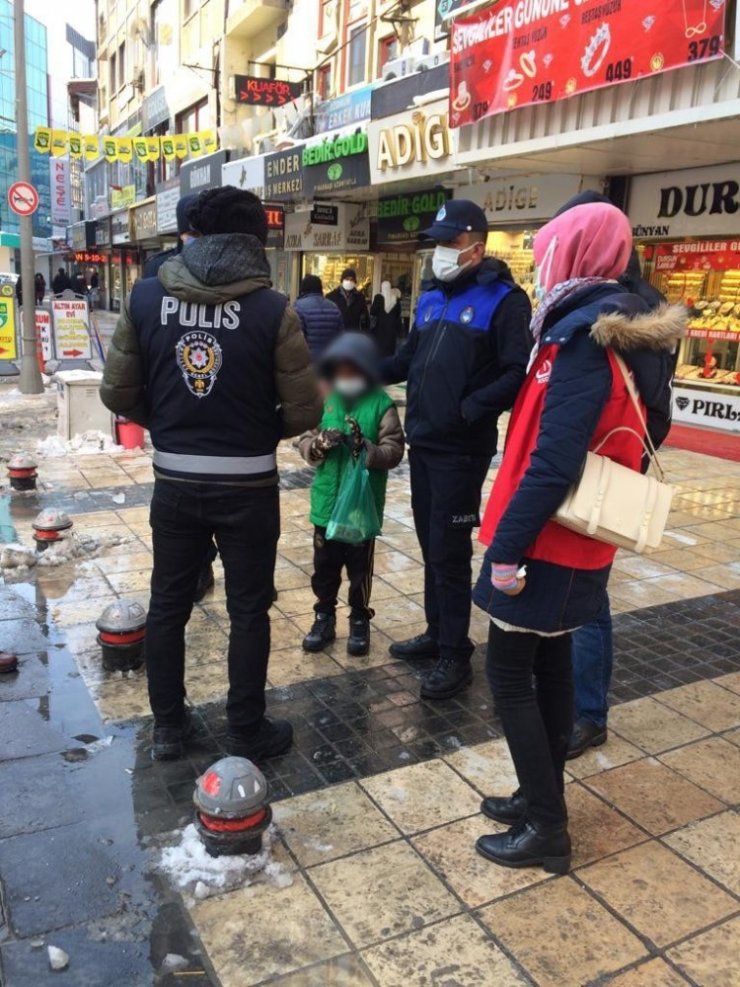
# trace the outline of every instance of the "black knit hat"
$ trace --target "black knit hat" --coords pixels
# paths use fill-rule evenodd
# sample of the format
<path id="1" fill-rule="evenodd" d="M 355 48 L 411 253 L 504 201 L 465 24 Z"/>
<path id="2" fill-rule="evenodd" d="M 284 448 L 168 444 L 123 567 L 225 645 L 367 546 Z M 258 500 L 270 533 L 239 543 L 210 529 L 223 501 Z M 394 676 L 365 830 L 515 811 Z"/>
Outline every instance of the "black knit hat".
<path id="1" fill-rule="evenodd" d="M 300 283 L 299 292 L 300 295 L 315 294 L 323 294 L 323 287 L 321 279 L 318 276 L 309 274 L 303 277 Z"/>
<path id="2" fill-rule="evenodd" d="M 357 275 L 355 270 L 351 268 L 347 268 L 342 272 L 341 279 L 342 281 L 346 279 L 352 280 L 357 284 Z"/>
<path id="3" fill-rule="evenodd" d="M 224 234 L 252 234 L 265 245 L 268 232 L 267 218 L 261 202 L 252 192 L 231 186 L 224 186 L 203 191 L 198 195 L 196 200 L 187 212 L 192 229 L 203 235 Z"/>

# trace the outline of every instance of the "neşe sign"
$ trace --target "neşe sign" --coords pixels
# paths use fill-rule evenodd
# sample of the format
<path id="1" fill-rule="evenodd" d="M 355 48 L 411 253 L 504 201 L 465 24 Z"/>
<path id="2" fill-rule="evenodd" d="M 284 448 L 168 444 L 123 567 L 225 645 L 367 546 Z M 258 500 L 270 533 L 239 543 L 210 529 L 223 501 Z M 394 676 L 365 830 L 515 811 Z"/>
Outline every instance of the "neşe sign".
<path id="1" fill-rule="evenodd" d="M 455 128 L 513 108 L 549 102 L 694 63 L 722 57 L 724 49 L 724 0 L 663 0 L 648 5 L 634 0 L 510 0 L 454 22 L 451 31 L 450 125 Z"/>
<path id="2" fill-rule="evenodd" d="M 276 79 L 269 79 L 240 75 L 235 75 L 236 102 L 240 104 L 255 105 L 281 106 L 300 97 L 303 91 L 303 84 Z"/>

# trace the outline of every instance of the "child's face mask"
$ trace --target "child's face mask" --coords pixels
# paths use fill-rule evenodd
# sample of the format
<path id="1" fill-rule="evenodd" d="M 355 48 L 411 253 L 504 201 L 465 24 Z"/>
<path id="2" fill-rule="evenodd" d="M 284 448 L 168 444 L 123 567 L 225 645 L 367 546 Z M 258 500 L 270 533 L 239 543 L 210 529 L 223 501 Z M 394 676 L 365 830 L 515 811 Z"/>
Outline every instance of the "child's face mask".
<path id="1" fill-rule="evenodd" d="M 367 381 L 362 377 L 344 377 L 335 379 L 334 387 L 338 394 L 346 398 L 357 398 L 366 392 L 368 387 Z"/>

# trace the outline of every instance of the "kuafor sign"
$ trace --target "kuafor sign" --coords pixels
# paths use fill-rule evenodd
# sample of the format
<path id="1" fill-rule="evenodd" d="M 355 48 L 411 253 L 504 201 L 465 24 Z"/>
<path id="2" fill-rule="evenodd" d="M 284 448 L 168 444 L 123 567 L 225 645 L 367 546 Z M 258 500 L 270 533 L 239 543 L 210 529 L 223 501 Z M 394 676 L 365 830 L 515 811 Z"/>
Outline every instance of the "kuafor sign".
<path id="1" fill-rule="evenodd" d="M 453 170 L 454 137 L 449 128 L 446 102 L 439 101 L 417 110 L 405 112 L 370 122 L 367 127 L 370 163 L 371 184 L 383 184 L 393 180 L 423 179 Z"/>
<path id="2" fill-rule="evenodd" d="M 54 297 L 52 301 L 52 312 L 54 339 L 56 358 L 62 361 L 69 360 L 82 361 L 92 359 L 92 346 L 89 329 L 89 316 L 86 298 L 72 298 Z"/>
<path id="3" fill-rule="evenodd" d="M 740 393 L 736 394 L 715 390 L 683 387 L 674 383 L 673 390 L 673 421 L 735 432 L 740 432 Z"/>
<path id="4" fill-rule="evenodd" d="M 505 0 L 474 14 L 454 20 L 451 30 L 450 96 L 450 125 L 457 128 L 485 117 L 532 104 L 549 102 L 724 56 L 725 0 L 549 0 Z"/>
<path id="5" fill-rule="evenodd" d="M 636 237 L 647 239 L 670 237 L 725 235 L 740 239 L 740 162 L 731 164 L 637 176 L 631 179 L 627 211 Z"/>

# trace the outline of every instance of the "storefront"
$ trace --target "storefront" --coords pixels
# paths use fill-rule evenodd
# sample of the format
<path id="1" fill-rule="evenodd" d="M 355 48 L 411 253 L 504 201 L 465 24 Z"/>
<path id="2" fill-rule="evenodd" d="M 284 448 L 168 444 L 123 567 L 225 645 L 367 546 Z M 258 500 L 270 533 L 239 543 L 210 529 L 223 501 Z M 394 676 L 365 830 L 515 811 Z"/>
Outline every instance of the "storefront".
<path id="1" fill-rule="evenodd" d="M 131 244 L 129 225 L 129 209 L 111 213 L 110 222 L 111 249 L 109 287 L 111 309 L 117 312 L 121 311 L 123 303 L 141 272 L 138 252 Z"/>
<path id="2" fill-rule="evenodd" d="M 176 210 L 180 195 L 180 183 L 179 176 L 156 184 L 155 192 L 156 232 L 159 238 L 162 249 L 170 249 L 177 246 L 177 217 Z"/>
<path id="3" fill-rule="evenodd" d="M 336 203 L 330 204 L 316 204 L 308 210 L 285 215 L 285 252 L 295 255 L 300 252 L 300 276 L 312 273 L 321 277 L 326 293 L 340 284 L 342 271 L 347 267 L 356 269 L 359 287 L 369 299 L 372 291 L 375 258 L 370 252 L 370 237 L 368 212 L 365 204 Z"/>
<path id="4" fill-rule="evenodd" d="M 628 210 L 645 276 L 672 302 L 683 302 L 691 312 L 688 332 L 680 347 L 673 396 L 673 418 L 679 422 L 730 431 L 740 431 L 740 217 L 740 163 L 715 167 L 639 176 L 631 181 Z"/>
<path id="5" fill-rule="evenodd" d="M 148 199 L 138 203 L 129 210 L 129 234 L 132 244 L 137 247 L 142 268 L 148 258 L 161 250 L 161 243 L 157 231 L 157 212 L 156 197 L 152 196 Z"/>
<path id="6" fill-rule="evenodd" d="M 222 166 L 228 161 L 228 151 L 220 150 L 208 155 L 184 162 L 180 170 L 180 195 L 187 195 L 201 192 L 207 189 L 221 187 Z"/>

